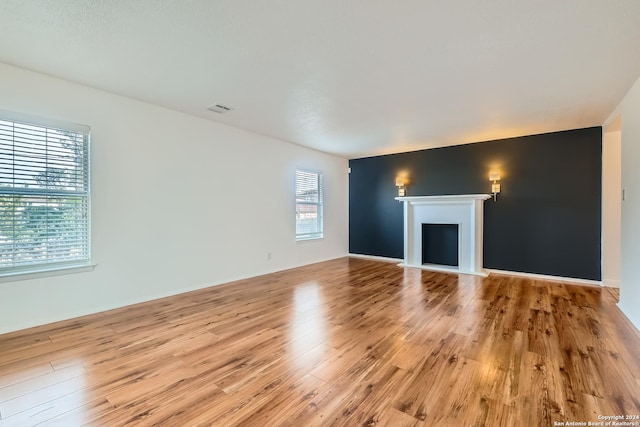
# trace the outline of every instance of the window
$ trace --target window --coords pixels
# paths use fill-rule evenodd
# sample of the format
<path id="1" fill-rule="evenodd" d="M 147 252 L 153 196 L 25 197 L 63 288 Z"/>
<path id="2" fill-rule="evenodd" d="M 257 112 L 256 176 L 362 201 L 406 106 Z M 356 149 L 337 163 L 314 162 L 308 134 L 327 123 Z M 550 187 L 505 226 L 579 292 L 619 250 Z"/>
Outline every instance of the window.
<path id="1" fill-rule="evenodd" d="M 300 170 L 296 170 L 296 179 L 295 183 L 296 187 L 296 240 L 303 240 L 314 239 L 323 237 L 323 197 L 322 174 L 314 172 Z"/>
<path id="2" fill-rule="evenodd" d="M 45 271 L 88 264 L 90 256 L 89 236 L 89 127 L 59 123 L 30 118 L 0 111 L 0 275 Z"/>

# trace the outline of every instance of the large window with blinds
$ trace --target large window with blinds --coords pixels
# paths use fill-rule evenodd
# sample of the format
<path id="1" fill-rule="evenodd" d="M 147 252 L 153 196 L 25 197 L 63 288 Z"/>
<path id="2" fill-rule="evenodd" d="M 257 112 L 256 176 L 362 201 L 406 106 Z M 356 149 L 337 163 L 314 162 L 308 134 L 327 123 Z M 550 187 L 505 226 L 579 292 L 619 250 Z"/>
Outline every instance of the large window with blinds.
<path id="1" fill-rule="evenodd" d="M 36 119 L 15 114 L 0 112 L 0 275 L 6 275 L 51 270 L 88 264 L 90 259 L 89 176 L 89 127 Z"/>
<path id="2" fill-rule="evenodd" d="M 316 172 L 301 170 L 296 170 L 295 185 L 296 209 L 296 240 L 303 240 L 323 238 L 323 195 L 322 174 Z"/>

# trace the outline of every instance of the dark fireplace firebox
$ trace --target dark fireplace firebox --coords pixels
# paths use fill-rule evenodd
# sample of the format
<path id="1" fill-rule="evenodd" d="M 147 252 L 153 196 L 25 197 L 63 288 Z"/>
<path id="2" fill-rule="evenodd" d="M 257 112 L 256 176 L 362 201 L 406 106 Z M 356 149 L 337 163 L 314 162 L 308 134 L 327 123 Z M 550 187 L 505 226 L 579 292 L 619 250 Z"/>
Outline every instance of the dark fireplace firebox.
<path id="1" fill-rule="evenodd" d="M 452 266 L 459 266 L 458 231 L 458 224 L 442 224 L 422 223 L 422 264 L 430 264 Z"/>

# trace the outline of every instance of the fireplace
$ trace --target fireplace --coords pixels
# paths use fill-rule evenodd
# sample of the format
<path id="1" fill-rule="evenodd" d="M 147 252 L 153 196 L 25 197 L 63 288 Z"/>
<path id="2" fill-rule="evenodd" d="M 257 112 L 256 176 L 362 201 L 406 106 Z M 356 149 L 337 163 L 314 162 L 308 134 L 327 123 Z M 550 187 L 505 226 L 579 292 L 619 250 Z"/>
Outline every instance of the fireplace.
<path id="1" fill-rule="evenodd" d="M 486 276 L 483 270 L 483 205 L 485 200 L 492 196 L 486 194 L 426 196 L 399 197 L 395 199 L 404 203 L 404 260 L 401 266 L 415 267 L 431 270 L 471 274 Z M 458 229 L 454 232 L 450 226 L 438 231 L 448 235 L 456 233 L 457 237 L 457 260 L 445 259 L 437 259 L 435 263 L 430 258 L 434 252 L 442 252 L 443 246 L 451 243 L 433 244 L 440 247 L 431 251 L 428 244 L 426 249 L 427 253 L 425 258 L 423 243 L 423 224 L 452 225 Z"/>
<path id="2" fill-rule="evenodd" d="M 443 265 L 455 267 L 459 266 L 459 247 L 458 224 L 442 224 L 422 223 L 422 265 Z"/>

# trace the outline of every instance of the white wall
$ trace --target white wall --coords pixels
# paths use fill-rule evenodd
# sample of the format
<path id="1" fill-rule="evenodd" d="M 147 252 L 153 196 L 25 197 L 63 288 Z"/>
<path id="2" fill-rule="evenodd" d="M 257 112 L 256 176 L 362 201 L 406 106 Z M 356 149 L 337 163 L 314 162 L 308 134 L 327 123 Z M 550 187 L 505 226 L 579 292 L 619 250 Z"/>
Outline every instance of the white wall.
<path id="1" fill-rule="evenodd" d="M 95 271 L 47 278 L 0 283 L 0 333 L 51 322 L 233 280 L 343 256 L 348 253 L 348 189 L 347 160 L 249 132 L 10 66 L 0 64 L 0 109 L 89 125 L 92 129 L 92 242 L 93 260 L 97 265 Z M 325 239 L 295 243 L 294 171 L 297 166 L 324 172 L 325 198 Z"/>
<path id="2" fill-rule="evenodd" d="M 620 270 L 621 224 L 621 134 L 619 130 L 613 130 L 603 132 L 602 163 L 602 257 L 602 281 L 604 286 L 619 287 Z"/>
<path id="3" fill-rule="evenodd" d="M 622 187 L 625 191 L 626 198 L 622 203 L 622 218 L 620 292 L 620 298 L 619 307 L 638 329 L 640 329 L 640 261 L 640 79 L 638 79 L 606 122 L 605 126 L 619 117 L 621 118 L 622 163 Z"/>

